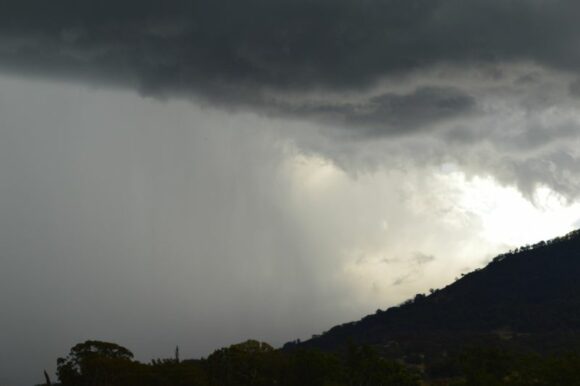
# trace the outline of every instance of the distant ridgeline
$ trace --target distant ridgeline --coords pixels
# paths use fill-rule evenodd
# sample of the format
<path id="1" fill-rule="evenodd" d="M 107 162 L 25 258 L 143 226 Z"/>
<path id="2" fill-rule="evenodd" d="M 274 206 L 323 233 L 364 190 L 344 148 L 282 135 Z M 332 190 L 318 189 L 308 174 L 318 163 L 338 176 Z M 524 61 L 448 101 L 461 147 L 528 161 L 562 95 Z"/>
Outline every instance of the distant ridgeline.
<path id="1" fill-rule="evenodd" d="M 178 348 L 173 359 L 154 360 L 147 364 L 135 361 L 130 350 L 113 343 L 89 341 L 75 345 L 66 357 L 57 359 L 58 377 L 62 386 L 388 386 L 448 385 L 453 386 L 530 386 L 567 386 L 580 385 L 580 243 L 580 230 L 563 237 L 514 250 L 497 257 L 484 268 L 470 273 L 443 289 L 430 291 L 429 295 L 420 294 L 399 306 L 366 317 L 359 321 L 340 325 L 305 342 L 294 341 L 277 350 L 265 343 L 252 340 L 217 350 L 206 358 L 195 360 L 180 360 Z M 47 373 L 45 385 L 51 384 Z"/>
<path id="2" fill-rule="evenodd" d="M 439 357 L 467 345 L 496 345 L 545 353 L 556 351 L 576 349 L 580 340 L 580 229 L 561 237 L 520 248 L 498 256 L 484 268 L 465 275 L 452 284 L 440 290 L 431 290 L 429 295 L 420 294 L 399 306 L 367 316 L 359 321 L 336 326 L 324 333 L 304 342 L 295 341 L 285 344 L 285 350 L 300 347 L 314 347 L 326 350 L 339 350 L 348 341 L 373 346 L 385 355 L 394 357 L 427 358 Z"/>

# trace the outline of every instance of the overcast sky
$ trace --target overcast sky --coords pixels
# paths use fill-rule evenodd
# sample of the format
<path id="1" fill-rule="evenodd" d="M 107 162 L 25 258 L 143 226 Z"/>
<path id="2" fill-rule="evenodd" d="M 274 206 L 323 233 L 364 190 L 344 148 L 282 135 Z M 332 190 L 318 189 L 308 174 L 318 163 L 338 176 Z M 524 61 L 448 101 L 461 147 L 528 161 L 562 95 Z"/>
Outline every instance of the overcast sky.
<path id="1" fill-rule="evenodd" d="M 0 348 L 0 386 L 28 386 L 42 381 L 42 369 L 54 371 L 57 357 L 66 355 L 71 345 L 89 339 L 113 341 L 131 349 L 141 361 L 170 355 L 178 344 L 184 357 L 203 357 L 217 348 L 254 337 L 275 344 L 309 336 L 447 284 L 462 273 L 482 266 L 498 253 L 520 245 L 560 235 L 580 226 L 580 31 L 580 2 L 569 0 L 179 0 L 170 2 L 159 0 L 22 0 L 0 2 Z"/>

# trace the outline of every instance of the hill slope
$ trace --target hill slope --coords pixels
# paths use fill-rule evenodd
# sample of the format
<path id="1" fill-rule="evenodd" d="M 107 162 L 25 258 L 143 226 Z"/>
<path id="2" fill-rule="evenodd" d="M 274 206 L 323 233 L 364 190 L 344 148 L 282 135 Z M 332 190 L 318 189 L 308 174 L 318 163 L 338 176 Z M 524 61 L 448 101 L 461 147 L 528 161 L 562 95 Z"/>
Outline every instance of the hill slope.
<path id="1" fill-rule="evenodd" d="M 294 342 L 287 344 L 284 348 L 303 347 L 315 347 L 334 350 L 345 346 L 347 341 L 373 345 L 385 352 L 399 357 L 403 354 L 447 351 L 453 347 L 471 342 L 507 342 L 543 350 L 561 347 L 580 340 L 580 255 L 580 229 L 560 238 L 525 247 L 497 257 L 484 268 L 470 273 L 445 288 L 435 291 L 428 295 L 419 295 L 402 305 L 366 317 L 359 321 L 334 327 L 323 334 L 303 343 Z"/>

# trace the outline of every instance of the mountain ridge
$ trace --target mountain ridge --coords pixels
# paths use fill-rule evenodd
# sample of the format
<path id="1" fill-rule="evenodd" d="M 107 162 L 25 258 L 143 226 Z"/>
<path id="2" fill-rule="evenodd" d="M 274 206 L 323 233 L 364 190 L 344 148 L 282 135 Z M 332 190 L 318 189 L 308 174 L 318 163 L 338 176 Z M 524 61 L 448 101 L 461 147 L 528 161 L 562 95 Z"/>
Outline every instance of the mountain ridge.
<path id="1" fill-rule="evenodd" d="M 564 236 L 522 247 L 496 257 L 484 268 L 474 270 L 442 289 L 434 290 L 429 294 L 420 294 L 398 306 L 366 316 L 357 321 L 335 326 L 323 333 L 303 342 L 296 341 L 285 344 L 284 349 L 312 347 L 328 350 L 338 350 L 348 342 L 371 345 L 397 356 L 403 351 L 425 352 L 420 341 L 425 341 L 427 345 L 436 346 L 443 350 L 445 346 L 454 346 L 452 342 L 459 339 L 458 344 L 474 341 L 484 341 L 497 343 L 514 342 L 542 350 L 546 349 L 548 339 L 557 346 L 560 341 L 575 341 L 580 335 L 580 230 L 575 230 Z M 400 350 L 393 350 L 391 346 L 398 346 Z"/>

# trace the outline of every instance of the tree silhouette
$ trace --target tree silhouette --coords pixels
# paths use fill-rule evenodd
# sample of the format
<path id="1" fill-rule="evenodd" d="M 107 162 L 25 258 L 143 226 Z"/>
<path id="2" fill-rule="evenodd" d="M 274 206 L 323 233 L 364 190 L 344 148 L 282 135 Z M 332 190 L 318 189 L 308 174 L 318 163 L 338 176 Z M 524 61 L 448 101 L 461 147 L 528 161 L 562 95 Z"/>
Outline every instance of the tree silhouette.
<path id="1" fill-rule="evenodd" d="M 71 385 L 78 386 L 101 384 L 114 384 L 120 373 L 124 372 L 124 368 L 132 364 L 133 354 L 127 349 L 114 343 L 89 340 L 74 346 L 67 357 L 57 359 L 57 374 L 63 386 Z"/>

